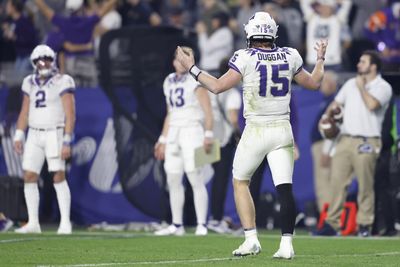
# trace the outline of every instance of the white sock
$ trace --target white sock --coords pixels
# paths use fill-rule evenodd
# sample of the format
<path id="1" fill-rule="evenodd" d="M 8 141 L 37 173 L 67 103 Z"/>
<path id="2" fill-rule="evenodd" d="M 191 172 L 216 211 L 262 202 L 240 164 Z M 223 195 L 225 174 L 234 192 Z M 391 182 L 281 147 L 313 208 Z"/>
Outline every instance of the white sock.
<path id="1" fill-rule="evenodd" d="M 206 222 L 207 215 L 208 209 L 208 194 L 205 183 L 200 171 L 197 171 L 188 173 L 187 174 L 188 179 L 192 187 L 193 193 L 195 210 L 197 219 L 197 222 L 200 226 L 200 224 L 204 225 Z"/>
<path id="2" fill-rule="evenodd" d="M 61 181 L 63 182 L 58 183 L 54 183 L 54 187 L 56 192 L 59 208 L 61 217 L 60 224 L 69 224 L 70 222 L 70 215 L 71 197 L 70 190 L 68 184 L 66 180 Z"/>
<path id="3" fill-rule="evenodd" d="M 182 182 L 183 176 L 183 172 L 182 174 L 172 173 L 167 173 L 167 181 L 169 189 L 169 195 L 170 203 L 172 218 L 172 223 L 182 225 L 183 223 L 183 218 L 184 198 L 185 198 L 184 191 L 184 187 Z"/>
<path id="4" fill-rule="evenodd" d="M 253 240 L 258 240 L 257 233 L 257 232 L 256 228 L 252 228 L 254 229 L 245 230 L 244 232 L 246 241 L 247 240 L 250 240 L 255 239 Z"/>
<path id="5" fill-rule="evenodd" d="M 35 181 L 35 183 L 24 183 L 24 193 L 27 207 L 28 215 L 28 224 L 38 225 L 39 223 L 38 213 L 39 207 L 39 194 L 38 185 Z"/>
<path id="6" fill-rule="evenodd" d="M 281 244 L 292 244 L 292 242 L 293 236 L 289 234 L 284 234 L 286 235 L 281 236 Z"/>

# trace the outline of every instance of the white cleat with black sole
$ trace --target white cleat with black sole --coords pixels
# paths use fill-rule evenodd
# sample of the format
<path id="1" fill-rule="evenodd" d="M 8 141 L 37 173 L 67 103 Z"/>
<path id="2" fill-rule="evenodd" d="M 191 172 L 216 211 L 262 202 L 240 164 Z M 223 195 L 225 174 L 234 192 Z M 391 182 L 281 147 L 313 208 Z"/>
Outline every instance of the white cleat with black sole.
<path id="1" fill-rule="evenodd" d="M 250 255 L 256 255 L 260 253 L 261 251 L 261 246 L 258 240 L 257 239 L 253 240 L 246 240 L 240 245 L 238 249 L 234 250 L 232 253 L 233 256 L 242 257 Z"/>

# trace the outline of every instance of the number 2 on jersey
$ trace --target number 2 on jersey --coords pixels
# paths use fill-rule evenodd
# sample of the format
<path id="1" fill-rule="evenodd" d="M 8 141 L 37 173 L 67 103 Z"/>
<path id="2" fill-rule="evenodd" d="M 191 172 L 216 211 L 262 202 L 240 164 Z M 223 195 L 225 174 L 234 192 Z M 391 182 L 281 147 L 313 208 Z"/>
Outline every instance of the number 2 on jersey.
<path id="1" fill-rule="evenodd" d="M 45 100 L 46 102 L 46 96 L 45 91 L 38 91 L 35 96 L 36 96 L 35 107 L 38 108 L 46 107 Z"/>
<path id="2" fill-rule="evenodd" d="M 289 89 L 289 81 L 287 77 L 281 77 L 279 74 L 280 71 L 285 71 L 289 70 L 289 64 L 285 63 L 286 64 L 271 65 L 271 72 L 272 70 L 271 80 L 273 83 L 272 85 L 268 85 L 272 96 L 284 96 L 288 93 Z M 266 65 L 260 65 L 258 69 L 260 73 L 260 82 L 259 95 L 265 97 L 267 94 L 267 88 L 268 70 Z M 274 85 L 278 85 L 281 84 L 281 88 L 280 90 L 278 86 L 274 86 Z"/>

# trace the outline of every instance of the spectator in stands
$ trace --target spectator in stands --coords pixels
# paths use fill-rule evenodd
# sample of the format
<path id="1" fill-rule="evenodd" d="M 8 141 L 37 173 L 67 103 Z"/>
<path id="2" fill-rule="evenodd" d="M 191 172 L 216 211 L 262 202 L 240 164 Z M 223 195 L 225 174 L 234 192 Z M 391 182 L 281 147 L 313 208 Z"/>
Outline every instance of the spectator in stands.
<path id="1" fill-rule="evenodd" d="M 315 233 L 319 235 L 336 235 L 340 225 L 340 217 L 346 197 L 346 189 L 349 184 L 348 178 L 353 171 L 357 177 L 358 185 L 358 193 L 357 200 L 358 204 L 357 219 L 359 235 L 365 237 L 369 236 L 374 218 L 374 175 L 376 163 L 382 145 L 381 138 L 382 122 L 392 94 L 392 87 L 380 76 L 381 64 L 379 56 L 375 51 L 364 51 L 357 66 L 358 70 L 357 76 L 347 81 L 342 87 L 332 103 L 328 106 L 327 115 L 337 105 L 343 105 L 343 124 L 341 128 L 341 135 L 338 140 L 332 160 L 331 165 L 330 187 L 331 199 L 326 220 L 322 228 Z"/>
<path id="2" fill-rule="evenodd" d="M 357 0 L 352 0 L 354 6 L 356 11 L 355 12 L 351 29 L 352 35 L 353 40 L 365 39 L 365 23 L 370 17 L 373 13 L 379 10 L 384 7 L 387 0 L 377 0 L 373 1 Z"/>
<path id="3" fill-rule="evenodd" d="M 263 11 L 264 11 L 270 14 L 273 18 L 279 25 L 279 37 L 276 42 L 276 46 L 282 47 L 287 46 L 289 42 L 289 38 L 287 29 L 285 25 L 282 21 L 283 17 L 282 10 L 277 4 L 273 3 L 265 3 L 262 7 Z"/>
<path id="4" fill-rule="evenodd" d="M 298 2 L 293 0 L 272 0 L 276 3 L 281 7 L 282 18 L 281 21 L 282 21 L 281 25 L 285 25 L 288 33 L 289 40 L 287 45 L 291 47 L 296 47 L 299 51 L 301 55 L 304 50 L 304 44 L 303 38 L 304 24 L 303 19 Z"/>
<path id="5" fill-rule="evenodd" d="M 229 15 L 229 10 L 225 3 L 223 1 L 219 0 L 202 0 L 200 1 L 200 5 L 198 16 L 198 22 L 203 24 L 205 25 L 206 33 L 209 37 L 214 30 L 212 23 L 215 14 L 223 12 L 224 13 L 228 15 Z M 220 63 L 218 61 L 216 64 Z"/>
<path id="6" fill-rule="evenodd" d="M 104 16 L 114 7 L 116 0 L 107 0 L 102 6 L 94 15 L 86 16 L 84 12 L 83 0 L 66 0 L 66 9 L 72 12 L 70 16 L 65 17 L 55 13 L 43 0 L 34 0 L 37 6 L 44 16 L 56 26 L 64 39 L 64 42 L 75 45 L 81 45 L 90 47 L 90 49 L 82 51 L 79 48 L 78 51 L 73 48 L 69 49 L 63 46 L 65 49 L 65 68 L 66 72 L 74 77 L 78 86 L 84 86 L 93 87 L 97 85 L 97 78 L 93 46 L 87 45 L 92 41 L 94 29 L 99 21 Z"/>
<path id="7" fill-rule="evenodd" d="M 94 33 L 94 41 L 95 55 L 98 56 L 98 51 L 100 43 L 101 36 L 107 32 L 111 30 L 119 29 L 122 25 L 122 20 L 121 15 L 117 12 L 116 8 L 116 4 L 115 2 L 112 8 L 112 9 L 107 12 L 101 19 L 99 23 L 96 27 Z M 118 51 L 118 47 L 113 45 L 118 45 L 116 41 L 114 44 L 112 44 L 112 48 L 111 55 L 116 55 Z M 105 0 L 101 0 L 95 10 L 101 10 L 101 8 L 108 2 Z"/>
<path id="8" fill-rule="evenodd" d="M 229 226 L 227 221 L 223 220 L 226 195 L 229 180 L 231 177 L 231 172 L 234 153 L 241 134 L 238 122 L 239 112 L 242 103 L 240 94 L 238 89 L 234 88 L 233 89 L 217 95 L 209 93 L 211 99 L 211 103 L 213 111 L 214 121 L 214 133 L 216 138 L 220 141 L 221 149 L 221 159 L 212 165 L 214 173 L 211 190 L 210 213 L 211 217 L 208 223 L 208 229 L 212 230 L 218 233 L 225 233 L 230 232 Z M 228 58 L 221 61 L 219 69 L 219 76 L 222 76 L 228 69 Z"/>
<path id="9" fill-rule="evenodd" d="M 314 45 L 316 40 L 323 39 L 328 39 L 329 45 L 326 55 L 325 65 L 326 69 L 341 70 L 342 56 L 343 48 L 350 46 L 350 38 L 348 35 L 343 41 L 344 31 L 349 28 L 347 26 L 348 15 L 351 7 L 351 0 L 317 0 L 317 4 L 315 6 L 315 10 L 312 5 L 313 0 L 300 0 L 302 10 L 304 14 L 304 18 L 307 23 L 306 62 L 309 66 L 315 64 L 316 57 L 315 56 Z M 340 5 L 337 11 L 336 9 L 340 3 Z"/>
<path id="10" fill-rule="evenodd" d="M 29 56 L 31 52 L 37 43 L 37 35 L 33 23 L 30 18 L 29 18 L 23 14 L 25 2 L 24 0 L 8 0 L 6 6 L 6 14 L 11 18 L 7 22 L 2 25 L 3 33 L 3 39 L 13 42 L 15 49 L 16 53 L 15 68 L 14 68 L 16 76 L 20 79 L 32 70 L 32 67 L 29 60 Z"/>
<path id="11" fill-rule="evenodd" d="M 185 232 L 183 224 L 184 193 L 183 176 L 185 172 L 193 190 L 194 202 L 197 220 L 196 235 L 207 235 L 208 231 L 206 225 L 208 205 L 208 195 L 204 179 L 201 168 L 195 166 L 194 152 L 196 148 L 203 145 L 206 151 L 209 152 L 213 141 L 213 123 L 212 110 L 207 90 L 201 87 L 189 74 L 174 56 L 173 65 L 176 71 L 168 75 L 164 82 L 164 92 L 167 105 L 168 111 L 160 137 L 154 147 L 155 157 L 159 160 L 165 159 L 164 167 L 166 172 L 170 198 L 170 204 L 172 215 L 172 224 L 165 228 L 155 232 L 156 235 L 183 235 Z M 193 53 L 192 49 L 185 47 L 184 50 L 189 56 Z"/>
<path id="12" fill-rule="evenodd" d="M 152 9 L 150 5 L 146 1 L 140 0 L 126 0 L 119 9 L 119 13 L 121 14 L 122 18 L 122 23 L 124 26 L 133 25 L 141 25 L 158 26 L 162 23 L 162 19 L 160 15 Z"/>
<path id="13" fill-rule="evenodd" d="M 322 100 L 319 105 L 319 111 L 313 124 L 311 135 L 311 151 L 313 162 L 313 167 L 314 187 L 317 205 L 320 213 L 322 212 L 325 204 L 329 203 L 330 199 L 330 185 L 329 181 L 330 175 L 330 163 L 331 159 L 330 152 L 332 145 L 332 141 L 328 139 L 324 139 L 321 135 L 318 127 L 319 121 L 330 103 L 334 100 L 337 89 L 337 80 L 338 78 L 335 72 L 331 71 L 326 71 L 321 85 L 320 90 L 323 96 Z"/>
<path id="14" fill-rule="evenodd" d="M 254 0 L 240 0 L 238 4 L 239 4 L 238 8 L 238 12 L 236 16 L 230 20 L 229 24 L 231 29 L 235 35 L 235 44 L 234 46 L 235 50 L 242 49 L 246 47 L 246 43 L 245 41 L 246 37 L 245 33 L 242 28 L 244 24 L 246 24 L 248 20 L 253 14 L 261 9 L 260 5 Z"/>
<path id="15" fill-rule="evenodd" d="M 187 29 L 192 27 L 191 20 L 196 15 L 191 13 L 187 6 L 185 2 L 181 0 L 168 0 L 163 2 L 161 8 L 161 13 L 163 20 L 163 24 L 166 25 L 176 27 L 182 29 Z"/>
<path id="16" fill-rule="evenodd" d="M 211 73 L 218 75 L 219 65 L 222 60 L 230 56 L 233 51 L 233 35 L 229 27 L 228 28 L 229 16 L 223 12 L 213 13 L 211 22 L 212 28 L 211 32 L 208 36 L 207 31 L 206 24 L 200 21 L 196 26 L 196 30 L 198 35 L 198 45 L 200 52 L 200 66 L 205 70 Z"/>
<path id="17" fill-rule="evenodd" d="M 384 62 L 383 66 L 384 70 L 393 71 L 400 71 L 400 6 L 400 2 L 395 2 L 391 4 L 391 6 L 383 9 L 374 13 L 369 19 L 365 32 L 367 37 L 375 43 L 377 47 Z"/>

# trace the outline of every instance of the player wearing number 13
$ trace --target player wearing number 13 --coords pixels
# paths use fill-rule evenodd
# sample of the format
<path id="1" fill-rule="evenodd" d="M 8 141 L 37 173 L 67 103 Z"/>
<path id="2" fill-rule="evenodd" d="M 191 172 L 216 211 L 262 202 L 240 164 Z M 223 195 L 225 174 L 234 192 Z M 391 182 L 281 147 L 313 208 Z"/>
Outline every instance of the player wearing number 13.
<path id="1" fill-rule="evenodd" d="M 261 249 L 256 230 L 254 204 L 249 191 L 249 180 L 265 156 L 268 161 L 281 206 L 281 227 L 282 235 L 279 250 L 274 254 L 275 258 L 290 259 L 294 257 L 292 242 L 295 220 L 295 204 L 292 191 L 292 178 L 294 161 L 293 156 L 294 145 L 291 127 L 289 120 L 289 105 L 291 94 L 291 83 L 293 79 L 303 87 L 314 90 L 318 89 L 324 74 L 324 58 L 327 45 L 325 41 L 317 42 L 315 49 L 317 53 L 317 62 L 311 74 L 302 68 L 303 61 L 296 49 L 286 47 L 280 48 L 273 43 L 277 37 L 278 26 L 269 14 L 265 12 L 257 12 L 249 20 L 245 27 L 247 38 L 248 48 L 236 51 L 229 62 L 230 69 L 218 79 L 202 71 L 195 65 L 193 56 L 186 56 L 179 46 L 177 50 L 177 58 L 188 71 L 202 84 L 212 92 L 217 94 L 232 88 L 242 80 L 243 88 L 244 116 L 246 120 L 246 126 L 236 151 L 233 166 L 233 182 L 236 207 L 245 233 L 245 242 L 232 252 L 234 256 L 242 256 L 259 253 Z"/>
<path id="2" fill-rule="evenodd" d="M 46 45 L 38 45 L 33 51 L 30 58 L 35 71 L 24 79 L 22 84 L 23 100 L 21 109 L 17 123 L 17 128 L 14 139 L 14 145 L 18 154 L 23 152 L 24 190 L 29 220 L 26 225 L 16 230 L 17 233 L 41 233 L 38 217 L 39 195 L 37 180 L 45 159 L 47 160 L 49 171 L 54 174 L 53 179 L 61 216 L 58 234 L 71 234 L 70 209 L 71 197 L 69 187 L 65 178 L 65 160 L 71 156 L 71 147 L 72 137 L 75 120 L 74 97 L 75 84 L 70 76 L 58 73 L 55 64 L 56 57 L 54 51 Z M 25 131 L 29 126 L 28 135 L 24 147 Z"/>

